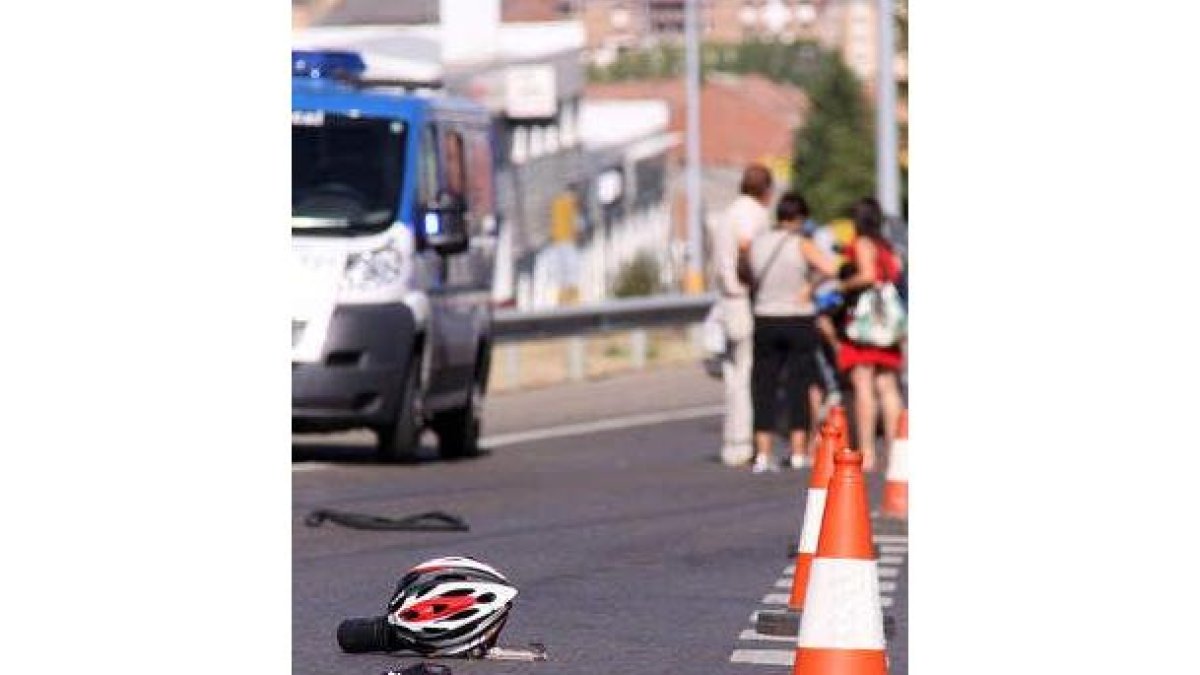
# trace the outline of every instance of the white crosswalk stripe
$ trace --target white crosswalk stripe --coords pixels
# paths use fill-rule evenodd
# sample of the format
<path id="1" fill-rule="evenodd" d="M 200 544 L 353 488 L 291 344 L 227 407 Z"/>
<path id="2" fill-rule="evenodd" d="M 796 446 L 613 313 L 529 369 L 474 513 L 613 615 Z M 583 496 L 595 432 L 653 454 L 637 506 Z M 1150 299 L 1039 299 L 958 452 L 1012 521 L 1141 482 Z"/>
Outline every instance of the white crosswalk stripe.
<path id="1" fill-rule="evenodd" d="M 773 649 L 735 649 L 729 658 L 732 663 L 746 663 L 763 665 L 786 666 L 794 666 L 794 650 L 790 649 L 785 650 Z"/>

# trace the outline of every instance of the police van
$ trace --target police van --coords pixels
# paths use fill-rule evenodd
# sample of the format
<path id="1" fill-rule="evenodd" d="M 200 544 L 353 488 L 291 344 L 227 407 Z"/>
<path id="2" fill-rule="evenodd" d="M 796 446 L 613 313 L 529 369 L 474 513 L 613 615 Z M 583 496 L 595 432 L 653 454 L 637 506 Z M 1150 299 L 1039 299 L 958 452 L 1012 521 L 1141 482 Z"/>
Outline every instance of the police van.
<path id="1" fill-rule="evenodd" d="M 376 432 L 379 458 L 393 462 L 414 457 L 423 429 L 433 429 L 443 458 L 477 454 L 481 405 L 486 389 L 491 347 L 491 295 L 494 255 L 499 228 L 493 171 L 493 134 L 487 111 L 471 101 L 431 92 L 412 83 L 367 80 L 364 60 L 354 52 L 294 51 L 292 91 L 292 431 L 303 432 L 366 428 Z"/>

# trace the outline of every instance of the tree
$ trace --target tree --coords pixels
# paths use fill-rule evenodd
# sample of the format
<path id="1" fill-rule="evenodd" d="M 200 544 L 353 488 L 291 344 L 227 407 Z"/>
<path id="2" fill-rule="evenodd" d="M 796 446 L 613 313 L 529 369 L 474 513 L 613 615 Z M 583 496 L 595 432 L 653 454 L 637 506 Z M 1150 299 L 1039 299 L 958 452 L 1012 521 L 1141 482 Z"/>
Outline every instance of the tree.
<path id="1" fill-rule="evenodd" d="M 816 219 L 824 221 L 843 216 L 847 208 L 858 198 L 874 194 L 875 184 L 874 149 L 870 111 L 864 99 L 862 86 L 856 77 L 835 54 L 825 53 L 817 72 L 806 87 L 810 105 L 807 123 L 796 133 L 793 157 L 793 187 L 805 195 Z"/>
<path id="2" fill-rule="evenodd" d="M 641 251 L 633 258 L 621 266 L 614 284 L 613 294 L 620 298 L 651 295 L 662 291 L 661 274 L 659 263 L 654 254 L 647 251 Z"/>

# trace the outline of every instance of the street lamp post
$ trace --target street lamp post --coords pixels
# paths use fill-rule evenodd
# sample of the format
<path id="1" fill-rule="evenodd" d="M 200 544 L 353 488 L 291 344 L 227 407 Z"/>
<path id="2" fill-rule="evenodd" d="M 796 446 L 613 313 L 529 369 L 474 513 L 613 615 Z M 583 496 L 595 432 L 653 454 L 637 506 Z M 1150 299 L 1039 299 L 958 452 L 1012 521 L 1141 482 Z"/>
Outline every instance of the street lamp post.
<path id="1" fill-rule="evenodd" d="M 900 218 L 899 169 L 897 154 L 896 91 L 894 59 L 894 0 L 877 0 L 878 28 L 878 48 L 876 82 L 876 142 L 877 196 L 884 212 L 890 218 Z"/>
<path id="2" fill-rule="evenodd" d="M 685 278 L 685 292 L 698 293 L 703 291 L 702 242 L 702 233 L 700 211 L 701 201 L 700 148 L 700 63 L 698 25 L 698 5 L 701 0 L 685 0 L 686 101 L 686 166 L 685 185 L 687 205 L 688 242 L 687 253 L 687 270 Z"/>

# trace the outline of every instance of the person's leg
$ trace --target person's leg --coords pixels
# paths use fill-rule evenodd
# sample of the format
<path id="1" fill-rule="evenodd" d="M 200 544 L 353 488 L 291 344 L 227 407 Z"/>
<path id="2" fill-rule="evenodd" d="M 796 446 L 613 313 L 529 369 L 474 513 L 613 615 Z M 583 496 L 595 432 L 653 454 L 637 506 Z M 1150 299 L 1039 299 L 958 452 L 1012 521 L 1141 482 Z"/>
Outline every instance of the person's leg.
<path id="1" fill-rule="evenodd" d="M 788 371 L 786 386 L 791 423 L 791 445 L 793 466 L 802 466 L 807 452 L 810 429 L 816 414 L 812 407 L 811 391 L 817 380 L 815 353 L 817 346 L 818 336 L 813 317 L 798 317 L 791 322 L 788 334 Z M 819 400 L 815 403 L 819 409 Z"/>
<path id="2" fill-rule="evenodd" d="M 725 413 L 721 459 L 726 465 L 735 466 L 743 465 L 752 460 L 751 427 L 750 372 L 753 355 L 752 335 L 753 327 L 748 302 L 740 300 L 725 300 L 722 309 L 723 319 L 729 339 L 729 354 L 723 365 L 723 382 L 725 390 Z"/>
<path id="3" fill-rule="evenodd" d="M 755 467 L 765 467 L 771 462 L 774 430 L 777 422 L 777 387 L 785 353 L 779 349 L 779 328 L 769 321 L 756 320 L 754 336 L 754 356 L 752 368 L 751 385 L 753 408 L 753 423 L 755 447 Z"/>
<path id="4" fill-rule="evenodd" d="M 879 396 L 883 413 L 883 423 L 885 443 L 884 447 L 885 457 L 889 458 L 893 442 L 896 436 L 900 413 L 903 407 L 903 402 L 900 391 L 898 375 L 895 371 L 879 368 L 875 376 L 875 383 Z"/>
<path id="5" fill-rule="evenodd" d="M 722 459 L 725 464 L 732 466 L 744 465 L 752 459 L 751 433 L 752 415 L 750 397 L 750 374 L 753 358 L 753 346 L 750 338 L 731 343 L 730 356 L 723 367 L 726 413 L 724 421 Z"/>
<path id="6" fill-rule="evenodd" d="M 822 403 L 825 397 L 821 384 L 814 383 L 809 386 L 808 391 L 810 418 L 810 423 L 808 429 L 808 442 L 804 452 L 805 456 L 810 460 L 813 458 L 816 444 L 818 440 L 818 425 L 820 421 Z"/>
<path id="7" fill-rule="evenodd" d="M 850 376 L 851 383 L 854 393 L 854 406 L 858 438 L 858 446 L 863 454 L 863 471 L 872 471 L 875 465 L 875 431 L 876 409 L 873 378 L 874 367 L 866 365 L 856 365 L 851 369 Z"/>

